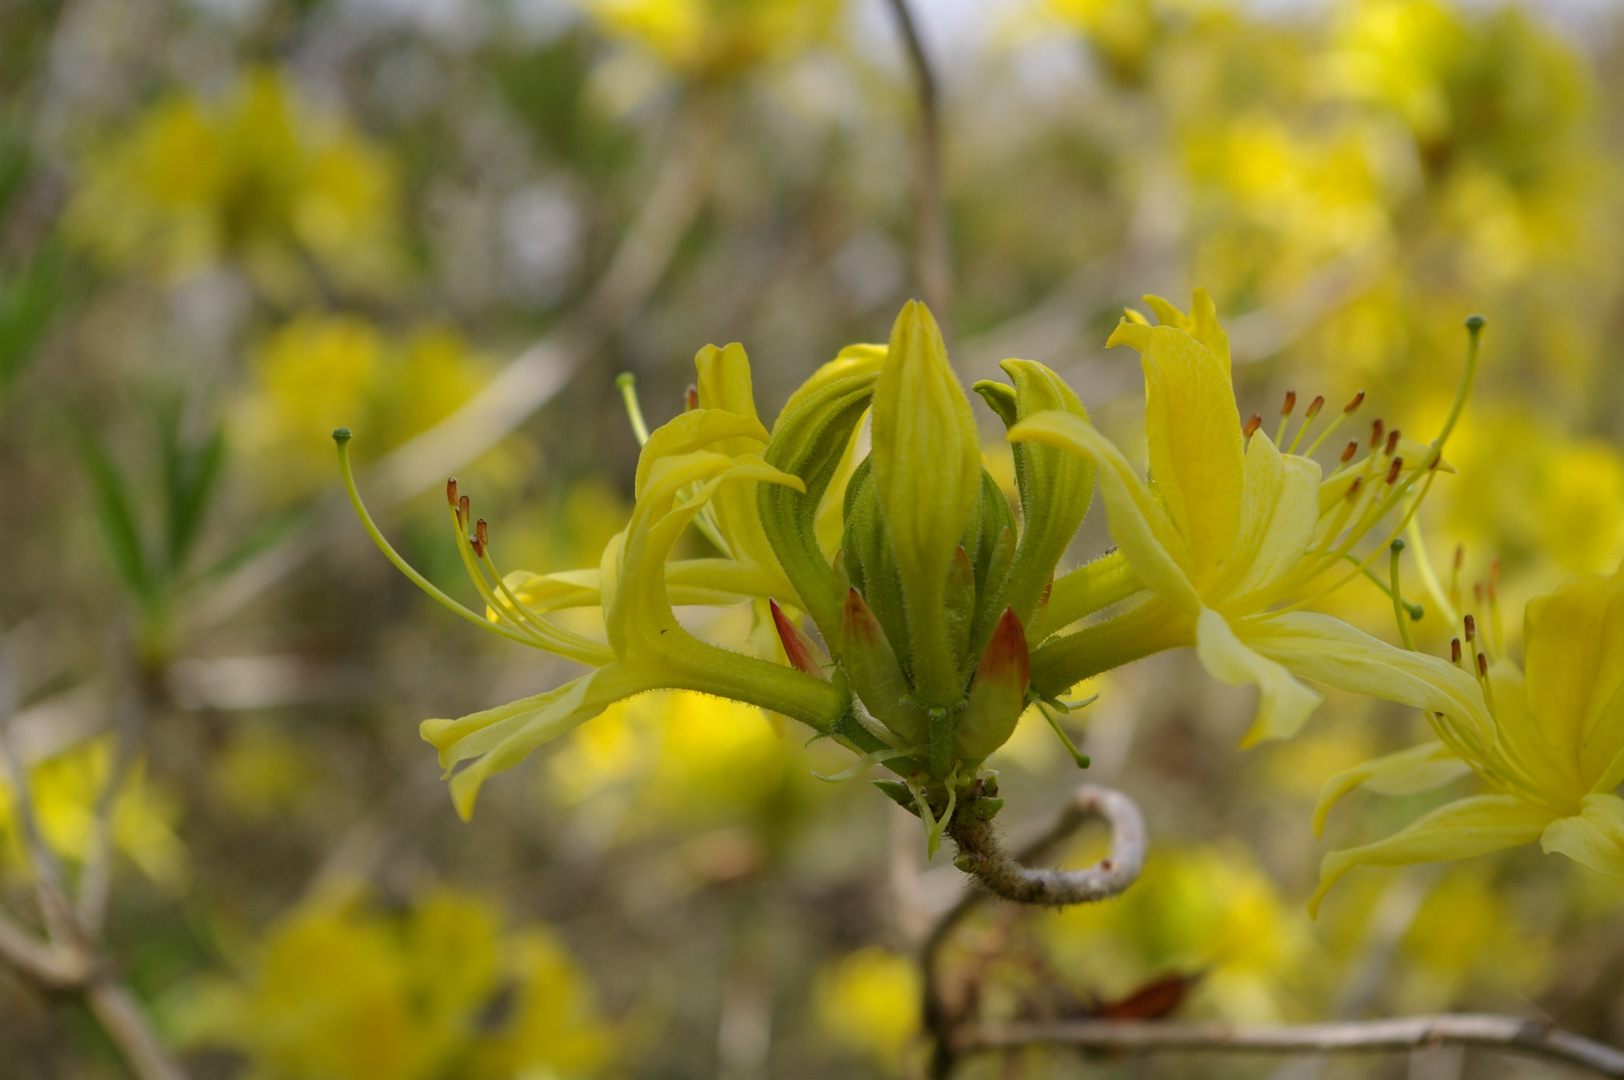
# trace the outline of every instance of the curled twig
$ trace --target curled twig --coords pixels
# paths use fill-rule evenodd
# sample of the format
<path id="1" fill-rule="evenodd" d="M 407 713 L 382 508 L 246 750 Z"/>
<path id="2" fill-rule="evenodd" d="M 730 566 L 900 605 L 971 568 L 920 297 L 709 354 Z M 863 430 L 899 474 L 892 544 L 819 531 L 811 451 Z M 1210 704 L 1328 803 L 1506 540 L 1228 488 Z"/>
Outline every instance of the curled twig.
<path id="1" fill-rule="evenodd" d="M 977 799 L 966 800 L 946 829 L 961 853 L 957 863 L 985 887 L 968 893 L 936 923 L 923 945 L 921 960 L 924 986 L 923 1020 L 934 1044 L 929 1073 L 938 1080 L 949 1075 L 957 1055 L 954 1026 L 941 986 L 940 957 L 945 941 L 965 918 L 994 895 L 1022 903 L 1058 906 L 1098 901 L 1122 893 L 1138 879 L 1145 858 L 1146 832 L 1142 815 L 1133 800 L 1119 792 L 1094 785 L 1081 785 L 1061 808 L 1049 828 L 1012 856 L 1001 844 L 991 823 L 977 816 Z M 1110 855 L 1093 866 L 1076 870 L 1037 868 L 1026 865 L 1052 856 L 1082 825 L 1091 820 L 1104 820 L 1112 830 Z"/>
<path id="2" fill-rule="evenodd" d="M 1510 1016 L 1446 1014 L 1371 1021 L 1294 1025 L 1246 1025 L 1094 1020 L 1008 1024 L 965 1031 L 953 1048 L 957 1055 L 1043 1046 L 1124 1053 L 1167 1051 L 1224 1051 L 1254 1053 L 1378 1052 L 1425 1048 L 1446 1044 L 1480 1047 L 1556 1061 L 1606 1077 L 1624 1078 L 1624 1051 L 1585 1038 L 1543 1022 Z"/>

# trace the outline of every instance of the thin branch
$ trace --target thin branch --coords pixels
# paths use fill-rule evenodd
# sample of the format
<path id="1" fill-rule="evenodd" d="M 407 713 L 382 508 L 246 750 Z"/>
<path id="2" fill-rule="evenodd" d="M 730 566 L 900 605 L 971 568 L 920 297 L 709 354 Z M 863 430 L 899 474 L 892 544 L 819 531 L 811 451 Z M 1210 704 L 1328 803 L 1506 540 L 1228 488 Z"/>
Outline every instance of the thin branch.
<path id="1" fill-rule="evenodd" d="M 125 1060 L 139 1080 L 186 1080 L 186 1075 L 157 1039 L 134 997 L 120 984 L 109 978 L 101 977 L 93 980 L 85 989 L 86 1001 L 108 1035 L 119 1048 Z"/>
<path id="2" fill-rule="evenodd" d="M 68 989 L 83 983 L 87 972 L 81 953 L 59 949 L 40 941 L 4 912 L 0 910 L 0 963 L 8 964 L 26 977 L 48 989 L 55 990 Z"/>
<path id="3" fill-rule="evenodd" d="M 1282 1054 L 1388 1052 L 1450 1044 L 1485 1048 L 1559 1062 L 1606 1077 L 1624 1078 L 1624 1051 L 1568 1032 L 1544 1022 L 1508 1016 L 1449 1014 L 1369 1021 L 1297 1025 L 1255 1025 L 1095 1020 L 1005 1024 L 968 1030 L 954 1046 L 959 1055 L 1043 1046 L 1122 1053 L 1197 1051 Z"/>
<path id="4" fill-rule="evenodd" d="M 671 134 L 667 159 L 662 163 L 655 186 L 615 251 L 609 265 L 570 318 L 524 350 L 451 415 L 390 452 L 369 469 L 365 479 L 376 513 L 395 507 L 453 473 L 500 441 L 561 391 L 580 364 L 595 353 L 644 306 L 669 267 L 677 248 L 704 204 L 726 128 L 726 103 L 714 95 L 694 94 Z M 353 515 L 346 498 L 336 495 L 312 510 L 302 526 L 231 574 L 193 608 L 191 622 L 194 629 L 218 625 L 309 560 L 336 536 L 348 535 Z"/>
<path id="5" fill-rule="evenodd" d="M 924 990 L 923 1017 L 934 1043 L 929 1075 L 940 1080 L 951 1074 L 956 1058 L 955 1023 L 942 990 L 941 951 L 955 928 L 995 895 L 1024 903 L 1059 906 L 1096 901 L 1120 894 L 1137 881 L 1145 858 L 1146 830 L 1138 806 L 1124 794 L 1094 785 L 1081 785 L 1060 809 L 1051 825 L 1012 857 L 1001 845 L 991 824 L 976 817 L 974 799 L 964 802 L 946 829 L 960 849 L 960 862 L 985 888 L 971 891 L 939 919 L 923 945 L 921 956 Z M 1110 855 L 1093 866 L 1077 870 L 1033 869 L 1028 864 L 1050 858 L 1082 825 L 1091 820 L 1102 820 L 1112 828 Z"/>
<path id="6" fill-rule="evenodd" d="M 939 82 L 923 43 L 907 0 L 890 0 L 890 6 L 903 39 L 914 81 L 919 113 L 916 174 L 916 272 L 923 297 L 940 322 L 947 323 L 952 299 L 952 273 L 943 197 L 942 141 Z"/>

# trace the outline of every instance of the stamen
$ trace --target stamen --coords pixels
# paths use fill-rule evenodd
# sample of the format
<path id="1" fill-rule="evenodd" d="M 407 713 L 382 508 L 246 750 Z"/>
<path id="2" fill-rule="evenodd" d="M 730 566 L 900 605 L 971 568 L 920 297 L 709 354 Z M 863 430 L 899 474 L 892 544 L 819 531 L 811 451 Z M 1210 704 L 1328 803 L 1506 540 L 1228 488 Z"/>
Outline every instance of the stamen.
<path id="1" fill-rule="evenodd" d="M 1372 422 L 1370 445 L 1373 452 L 1382 444 L 1384 429 L 1382 419 L 1378 418 Z"/>
<path id="2" fill-rule="evenodd" d="M 1365 391 L 1361 390 L 1356 393 L 1354 398 L 1344 407 L 1343 411 L 1344 415 L 1351 414 L 1358 409 L 1363 402 L 1366 396 Z"/>
<path id="3" fill-rule="evenodd" d="M 1262 421 L 1261 415 L 1257 414 L 1253 414 L 1243 427 L 1243 437 L 1248 440 L 1261 427 Z"/>
<path id="4" fill-rule="evenodd" d="M 1392 456 L 1397 448 L 1401 435 L 1400 430 L 1395 428 L 1388 435 L 1384 452 L 1388 456 Z"/>
<path id="5" fill-rule="evenodd" d="M 458 481 L 454 476 L 447 480 L 446 488 L 448 503 L 453 507 L 457 506 L 458 494 Z"/>
<path id="6" fill-rule="evenodd" d="M 1361 390 L 1343 409 L 1310 445 L 1304 453 L 1310 456 L 1333 433 L 1337 430 L 1344 420 L 1359 408 L 1365 397 L 1365 392 Z"/>
<path id="7" fill-rule="evenodd" d="M 1459 668 L 1462 658 L 1462 644 L 1460 638 L 1456 637 L 1451 639 L 1451 661 Z"/>
<path id="8" fill-rule="evenodd" d="M 1386 482 L 1390 485 L 1396 482 L 1403 468 L 1403 459 L 1400 457 L 1393 457 L 1387 476 Z"/>
<path id="9" fill-rule="evenodd" d="M 693 411 L 697 409 L 699 405 L 698 391 L 696 386 L 691 384 L 686 388 L 685 395 L 685 407 L 687 411 Z"/>
<path id="10" fill-rule="evenodd" d="M 1466 642 L 1471 643 L 1475 640 L 1476 634 L 1476 623 L 1474 615 L 1468 614 L 1464 616 L 1464 632 Z"/>
<path id="11" fill-rule="evenodd" d="M 1325 400 L 1323 396 L 1316 396 L 1306 409 L 1304 419 L 1290 445 L 1287 449 L 1287 453 L 1295 453 L 1299 445 L 1306 434 L 1312 422 L 1324 405 Z"/>
<path id="12" fill-rule="evenodd" d="M 1465 557 L 1464 545 L 1458 544 L 1455 550 L 1449 595 L 1451 608 L 1457 611 L 1461 608 L 1461 600 L 1460 579 Z"/>
<path id="13" fill-rule="evenodd" d="M 1324 406 L 1325 398 L 1321 395 L 1315 397 L 1308 407 L 1305 413 L 1305 422 L 1314 419 Z"/>
<path id="14" fill-rule="evenodd" d="M 1356 498 L 1363 481 L 1363 477 L 1355 477 L 1345 496 L 1346 499 L 1351 502 Z"/>
<path id="15" fill-rule="evenodd" d="M 459 527 L 466 530 L 471 513 L 471 503 L 470 498 L 466 495 L 461 495 L 456 506 Z"/>
<path id="16" fill-rule="evenodd" d="M 1480 678 L 1486 679 L 1488 674 L 1488 660 L 1484 652 L 1478 652 L 1476 656 L 1478 674 Z"/>
<path id="17" fill-rule="evenodd" d="M 645 445 L 649 437 L 649 431 L 640 406 L 636 391 L 636 379 L 632 373 L 626 372 L 616 377 L 616 385 L 621 393 L 630 424 L 640 446 Z"/>
<path id="18" fill-rule="evenodd" d="M 1400 576 L 1400 557 L 1405 548 L 1405 541 L 1401 538 L 1395 538 L 1390 545 L 1390 575 L 1391 583 L 1390 594 L 1393 602 L 1395 619 L 1398 625 L 1400 636 L 1406 649 L 1414 651 L 1415 646 L 1408 622 L 1420 619 L 1424 613 L 1419 606 L 1406 603 L 1402 596 Z"/>
<path id="19" fill-rule="evenodd" d="M 1277 445 L 1282 444 L 1285 432 L 1296 403 L 1296 390 L 1288 390 L 1285 396 L 1276 433 L 1275 440 Z"/>
<path id="20" fill-rule="evenodd" d="M 488 543 L 488 527 L 484 518 L 477 520 L 474 537 L 470 538 L 470 543 L 474 550 L 476 556 L 482 560 L 485 556 L 485 550 Z"/>
<path id="21" fill-rule="evenodd" d="M 1344 465 L 1348 464 L 1358 451 L 1360 444 L 1356 441 L 1350 441 L 1340 457 L 1340 462 Z"/>

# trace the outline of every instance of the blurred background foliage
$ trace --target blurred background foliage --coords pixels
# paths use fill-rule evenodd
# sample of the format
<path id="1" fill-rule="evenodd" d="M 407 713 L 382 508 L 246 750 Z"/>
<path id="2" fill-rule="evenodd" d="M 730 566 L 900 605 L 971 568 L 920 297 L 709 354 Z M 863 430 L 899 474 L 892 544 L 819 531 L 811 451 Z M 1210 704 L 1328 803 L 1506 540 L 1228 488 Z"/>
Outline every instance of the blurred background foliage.
<path id="1" fill-rule="evenodd" d="M 103 780 L 119 767 L 109 951 L 196 1076 L 287 1080 L 901 1075 L 918 1063 L 918 935 L 962 887 L 951 865 L 924 866 L 916 823 L 861 784 L 815 780 L 840 764 L 774 717 L 678 692 L 621 704 L 488 792 L 472 825 L 457 822 L 415 725 L 556 685 L 567 666 L 469 632 L 401 581 L 336 502 L 329 430 L 350 425 L 363 486 L 403 551 L 449 588 L 463 589 L 437 488 L 456 471 L 508 567 L 589 567 L 624 519 L 636 449 L 612 376 L 635 371 L 651 422 L 680 412 L 695 349 L 738 339 L 750 350 L 762 416 L 843 343 L 881 338 L 913 286 L 910 78 L 885 4 L 865 0 L 0 0 L 0 464 L 13 513 L 0 518 L 0 639 L 18 694 L 12 730 L 48 844 L 78 873 Z M 1356 0 L 1246 6 L 1214 0 L 915 0 L 944 87 L 945 183 L 956 289 L 943 323 L 967 384 L 1010 354 L 1048 362 L 1072 381 L 1107 432 L 1135 446 L 1137 367 L 1101 347 L 1123 304 L 1206 285 L 1233 335 L 1242 408 L 1271 417 L 1287 389 L 1365 405 L 1418 440 L 1441 421 L 1462 362 L 1466 312 L 1490 317 L 1482 380 L 1423 520 L 1431 571 L 1447 584 L 1454 545 L 1465 544 L 1465 586 L 1497 571 L 1507 611 L 1570 572 L 1613 570 L 1624 541 L 1624 14 L 1619 8 Z M 989 911 L 953 947 L 950 991 L 994 1017 L 1089 1015 L 1158 979 L 1180 978 L 1187 1015 L 1292 1020 L 1453 1008 L 1531 1011 L 1603 1040 L 1624 1042 L 1624 897 L 1576 866 L 1525 850 L 1444 869 L 1355 875 L 1312 923 L 1303 908 L 1321 854 L 1308 815 L 1325 776 L 1409 740 L 1418 718 L 1336 694 L 1297 742 L 1239 754 L 1247 695 L 1212 685 L 1186 656 L 1164 656 L 1112 674 L 1078 729 L 1098 777 L 1146 806 L 1155 846 L 1142 883 L 1118 901 L 1054 915 Z M 121 1065 L 86 1013 L 0 972 L 0 1073 L 28 1078 L 117 1076 Z M 999 756 L 1011 825 L 1043 816 L 1078 773 L 1031 716 Z M 1351 803 L 1330 822 L 1337 846 L 1387 831 L 1448 794 Z M 1276 1076 L 1277 1064 L 1090 1062 L 1097 1075 Z M 26 912 L 30 875 L 12 819 L 0 814 L 0 896 Z M 1371 585 L 1339 594 L 1337 612 L 1391 638 L 1389 601 Z M 1451 630 L 1406 563 L 1421 648 L 1445 649 Z M 136 694 L 147 734 L 126 767 L 110 733 L 118 700 Z M 1547 1075 L 1538 1066 L 1445 1056 L 1425 1076 Z M 987 1076 L 1081 1074 L 1076 1059 L 1033 1055 L 981 1066 Z M 1286 1065 L 1279 1076 L 1400 1076 L 1403 1061 Z M 1107 543 L 1098 513 L 1078 538 L 1078 559 Z M 1012 469 L 986 412 L 993 473 Z M 744 640 L 752 611 L 710 631 Z"/>

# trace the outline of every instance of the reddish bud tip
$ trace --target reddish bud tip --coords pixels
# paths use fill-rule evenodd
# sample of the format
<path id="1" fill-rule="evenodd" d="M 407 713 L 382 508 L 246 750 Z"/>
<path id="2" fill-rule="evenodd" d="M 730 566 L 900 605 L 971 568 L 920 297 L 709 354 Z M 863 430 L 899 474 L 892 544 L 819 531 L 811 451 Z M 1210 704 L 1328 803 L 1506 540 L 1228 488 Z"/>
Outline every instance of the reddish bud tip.
<path id="1" fill-rule="evenodd" d="M 1262 419 L 1259 414 L 1253 414 L 1243 427 L 1243 435 L 1248 439 L 1261 427 Z"/>
<path id="2" fill-rule="evenodd" d="M 446 491 L 449 505 L 454 508 L 458 505 L 458 481 L 454 476 L 447 480 Z"/>
<path id="3" fill-rule="evenodd" d="M 1020 621 L 1011 608 L 1006 608 L 995 627 L 987 648 L 978 666 L 978 677 L 991 677 L 1018 685 L 1023 693 L 1030 680 L 1030 658 L 1023 628 Z"/>
<path id="4" fill-rule="evenodd" d="M 1390 456 L 1394 454 L 1401 436 L 1400 429 L 1393 429 L 1388 435 L 1385 448 L 1385 453 Z"/>
<path id="5" fill-rule="evenodd" d="M 1344 413 L 1351 413 L 1358 409 L 1366 397 L 1364 390 L 1360 390 L 1355 396 L 1344 408 Z"/>
<path id="6" fill-rule="evenodd" d="M 1476 622 L 1473 615 L 1467 614 L 1463 619 L 1465 639 L 1468 643 L 1475 640 L 1476 630 Z"/>
<path id="7" fill-rule="evenodd" d="M 1386 481 L 1389 485 L 1395 483 L 1401 472 L 1403 467 L 1403 459 L 1400 457 L 1393 457 L 1387 476 Z"/>
<path id="8" fill-rule="evenodd" d="M 1324 396 L 1316 396 L 1308 407 L 1305 413 L 1305 420 L 1312 420 L 1321 410 L 1326 402 Z"/>
<path id="9" fill-rule="evenodd" d="M 1384 427 L 1382 419 L 1378 418 L 1372 422 L 1370 444 L 1373 451 L 1381 446 L 1384 433 Z"/>
<path id="10" fill-rule="evenodd" d="M 1340 456 L 1341 463 L 1345 465 L 1354 457 L 1358 450 L 1360 444 L 1356 441 L 1350 441 Z"/>
<path id="11" fill-rule="evenodd" d="M 1281 416 L 1289 416 L 1294 410 L 1297 398 L 1295 390 L 1288 390 L 1285 396 L 1281 412 Z"/>
<path id="12" fill-rule="evenodd" d="M 1451 658 L 1453 663 L 1458 666 L 1460 664 L 1462 656 L 1462 644 L 1460 638 L 1452 638 L 1451 643 Z"/>
<path id="13" fill-rule="evenodd" d="M 823 675 L 809 638 L 787 618 L 776 600 L 770 599 L 769 603 L 772 617 L 787 658 L 792 666 L 806 674 Z"/>
<path id="14" fill-rule="evenodd" d="M 688 411 L 692 411 L 698 408 L 699 399 L 697 387 L 693 385 L 689 385 L 686 389 L 685 394 L 685 406 Z"/>

